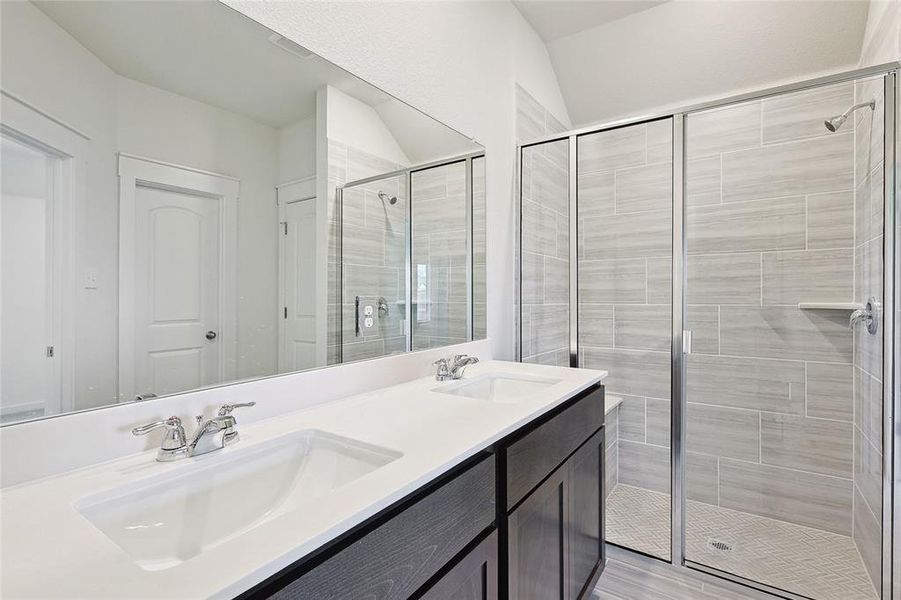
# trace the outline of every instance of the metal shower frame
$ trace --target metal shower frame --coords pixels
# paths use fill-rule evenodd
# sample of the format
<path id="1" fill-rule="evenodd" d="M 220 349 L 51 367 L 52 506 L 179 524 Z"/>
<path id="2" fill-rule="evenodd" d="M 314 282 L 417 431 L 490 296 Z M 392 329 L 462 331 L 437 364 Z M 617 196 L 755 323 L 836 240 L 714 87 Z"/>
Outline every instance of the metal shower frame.
<path id="1" fill-rule="evenodd" d="M 474 160 L 484 159 L 486 151 L 480 150 L 415 165 L 376 175 L 347 182 L 336 188 L 336 214 L 338 229 L 336 255 L 336 281 L 340 282 L 338 293 L 337 361 L 339 365 L 344 362 L 344 313 L 343 309 L 345 301 L 344 278 L 344 204 L 343 197 L 345 189 L 384 180 L 402 177 L 405 193 L 404 218 L 405 234 L 404 281 L 405 285 L 404 298 L 406 320 L 404 324 L 405 342 L 405 352 L 413 351 L 413 317 L 412 313 L 413 297 L 412 247 L 413 243 L 412 178 L 414 173 L 456 164 L 464 164 L 465 174 L 464 195 L 464 219 L 466 226 L 465 246 L 466 250 L 465 271 L 466 293 L 466 341 L 474 341 L 474 273 L 473 262 L 474 258 L 473 237 L 473 179 L 472 172 Z"/>
<path id="2" fill-rule="evenodd" d="M 515 237 L 515 306 L 516 358 L 522 361 L 522 162 L 524 149 L 549 143 L 567 141 L 569 152 L 569 326 L 568 345 L 570 366 L 577 367 L 579 351 L 578 328 L 578 138 L 585 135 L 671 118 L 673 127 L 672 282 L 671 393 L 671 563 L 676 568 L 689 569 L 752 587 L 787 598 L 802 598 L 789 592 L 687 560 L 685 556 L 686 373 L 684 333 L 687 247 L 684 227 L 686 222 L 685 189 L 685 119 L 692 113 L 787 93 L 871 77 L 884 77 L 885 124 L 884 129 L 883 352 L 883 467 L 881 599 L 892 599 L 892 589 L 901 590 L 901 422 L 896 425 L 895 415 L 901 420 L 901 379 L 895 372 L 897 297 L 901 298 L 901 259 L 895 260 L 898 253 L 896 201 L 901 199 L 901 157 L 898 146 L 901 135 L 901 62 L 892 62 L 695 104 L 676 110 L 601 123 L 541 138 L 517 145 L 514 214 L 517 229 Z"/>

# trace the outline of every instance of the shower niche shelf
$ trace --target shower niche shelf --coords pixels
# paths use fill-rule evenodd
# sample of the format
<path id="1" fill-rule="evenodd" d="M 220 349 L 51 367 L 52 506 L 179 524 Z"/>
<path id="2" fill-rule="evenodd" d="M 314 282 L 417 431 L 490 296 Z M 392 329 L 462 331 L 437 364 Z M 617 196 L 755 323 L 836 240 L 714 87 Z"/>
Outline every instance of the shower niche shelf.
<path id="1" fill-rule="evenodd" d="M 863 304 L 848 302 L 803 302 L 798 304 L 798 308 L 802 310 L 829 310 L 852 311 L 864 308 Z"/>

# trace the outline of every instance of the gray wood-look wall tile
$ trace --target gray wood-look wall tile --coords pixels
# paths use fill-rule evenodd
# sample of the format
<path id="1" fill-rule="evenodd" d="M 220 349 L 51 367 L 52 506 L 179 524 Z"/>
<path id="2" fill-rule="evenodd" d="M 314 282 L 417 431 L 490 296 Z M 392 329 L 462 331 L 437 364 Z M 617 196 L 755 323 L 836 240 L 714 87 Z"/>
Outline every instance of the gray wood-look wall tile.
<path id="1" fill-rule="evenodd" d="M 805 248 L 805 204 L 803 195 L 784 198 L 710 206 L 689 207 L 686 228 L 688 252 L 692 254 L 701 254 L 774 250 L 801 249 Z"/>
<path id="2" fill-rule="evenodd" d="M 559 349 L 568 345 L 568 320 L 569 310 L 568 305 L 532 305 L 530 313 L 530 346 L 532 354 L 539 354 Z"/>
<path id="3" fill-rule="evenodd" d="M 881 379 L 883 371 L 883 363 L 882 356 L 883 348 L 882 337 L 877 331 L 877 335 L 870 335 L 862 325 L 859 325 L 854 328 L 853 337 L 855 350 L 856 350 L 854 358 L 856 366 L 871 374 L 878 379 Z M 881 323 L 884 315 L 880 308 L 879 317 Z"/>
<path id="4" fill-rule="evenodd" d="M 765 98 L 762 102 L 763 143 L 767 144 L 802 138 L 827 136 L 831 134 L 823 126 L 824 119 L 832 115 L 840 114 L 853 104 L 854 94 L 853 82 L 844 82 L 838 84 Z"/>
<path id="5" fill-rule="evenodd" d="M 345 299 L 352 302 L 355 296 L 382 296 L 393 299 L 399 297 L 398 290 L 398 269 L 394 267 L 381 267 L 368 265 L 344 264 L 344 271 Z"/>
<path id="6" fill-rule="evenodd" d="M 533 202 L 523 199 L 522 204 L 522 249 L 540 254 L 557 256 L 557 227 L 556 222 L 558 216 L 556 212 L 544 208 Z"/>
<path id="7" fill-rule="evenodd" d="M 628 305 L 623 304 L 615 306 L 615 321 L 614 330 L 616 347 L 643 350 L 670 351 L 672 337 L 672 311 L 670 305 Z"/>
<path id="8" fill-rule="evenodd" d="M 604 500 L 605 502 L 610 493 L 618 482 L 618 445 L 615 439 L 614 442 L 605 448 L 605 470 L 604 474 L 605 478 Z"/>
<path id="9" fill-rule="evenodd" d="M 854 271 L 853 262 L 853 251 L 849 248 L 844 249 L 769 252 L 763 254 L 763 304 L 768 305 L 795 305 L 802 302 L 848 302 L 852 300 Z"/>
<path id="10" fill-rule="evenodd" d="M 606 370 L 610 373 L 606 382 L 608 393 L 615 395 L 625 394 L 645 397 L 670 398 L 670 353 L 647 351 L 583 347 L 584 367 Z"/>
<path id="11" fill-rule="evenodd" d="M 854 371 L 854 423 L 871 442 L 879 452 L 882 452 L 883 389 L 882 382 L 855 366 Z"/>
<path id="12" fill-rule="evenodd" d="M 856 486 L 865 500 L 870 511 L 875 515 L 881 515 L 882 503 L 883 456 L 866 437 L 862 435 L 859 429 L 854 427 L 853 476 Z"/>
<path id="13" fill-rule="evenodd" d="M 854 189 L 854 206 L 855 216 L 854 220 L 855 244 L 859 245 L 883 234 L 884 194 L 884 175 L 881 166 L 868 176 Z"/>
<path id="14" fill-rule="evenodd" d="M 544 257 L 544 282 L 545 290 L 544 300 L 548 303 L 564 303 L 568 302 L 569 296 L 569 261 L 551 257 Z M 463 285 L 458 287 L 459 290 L 465 293 L 465 279 Z"/>
<path id="15" fill-rule="evenodd" d="M 672 161 L 672 142 L 673 120 L 670 118 L 667 119 L 651 122 L 646 125 L 647 131 L 647 151 L 646 162 L 649 164 Z"/>
<path id="16" fill-rule="evenodd" d="M 580 346 L 605 347 L 613 348 L 614 344 L 614 309 L 612 304 L 597 304 L 579 303 L 579 334 Z"/>
<path id="17" fill-rule="evenodd" d="M 687 262 L 687 303 L 692 304 L 759 304 L 761 297 L 761 259 L 758 253 L 739 253 L 735 254 L 689 255 Z"/>
<path id="18" fill-rule="evenodd" d="M 804 415 L 805 373 L 803 362 L 693 354 L 688 356 L 686 384 L 689 401 L 722 406 Z"/>
<path id="19" fill-rule="evenodd" d="M 686 494 L 689 499 L 716 505 L 718 501 L 718 457 L 692 452 L 686 452 Z"/>
<path id="20" fill-rule="evenodd" d="M 826 137 L 779 144 L 727 154 L 723 158 L 723 202 L 732 202 L 828 192 L 850 189 L 854 186 L 853 149 L 853 133 L 836 133 Z"/>
<path id="21" fill-rule="evenodd" d="M 637 442 L 626 441 L 620 438 L 618 445 L 618 452 L 619 468 L 618 479 L 619 483 L 643 488 L 665 493 L 670 493 L 670 449 Z"/>
<path id="22" fill-rule="evenodd" d="M 687 404 L 686 423 L 687 430 L 685 447 L 693 452 L 758 462 L 760 455 L 760 432 L 758 412 L 754 411 L 701 404 L 690 402 Z"/>
<path id="23" fill-rule="evenodd" d="M 579 205 L 578 210 L 580 219 L 612 215 L 616 210 L 615 184 L 616 176 L 615 170 L 589 173 L 578 173 L 578 199 Z"/>
<path id="24" fill-rule="evenodd" d="M 691 159 L 710 155 L 756 147 L 760 146 L 761 128 L 761 106 L 758 100 L 692 114 L 686 118 L 686 154 Z"/>
<path id="25" fill-rule="evenodd" d="M 844 422 L 764 412 L 761 416 L 761 463 L 851 479 L 853 474 L 852 424 L 848 422 Z"/>
<path id="26" fill-rule="evenodd" d="M 586 260 L 600 259 L 663 257 L 671 255 L 672 237 L 672 210 L 665 210 L 631 214 L 621 214 L 601 218 L 583 219 L 583 255 Z"/>
<path id="27" fill-rule="evenodd" d="M 807 366 L 807 404 L 806 415 L 812 417 L 841 420 L 850 422 L 853 418 L 853 367 L 846 365 L 828 364 L 809 362 Z"/>
<path id="28" fill-rule="evenodd" d="M 686 309 L 686 329 L 692 330 L 692 352 L 707 354 L 719 354 L 719 311 L 717 306 L 707 306 L 689 305 Z"/>
<path id="29" fill-rule="evenodd" d="M 615 170 L 645 164 L 646 158 L 646 129 L 644 125 L 640 125 L 596 133 L 580 137 L 578 141 L 578 170 L 583 173 Z"/>
<path id="30" fill-rule="evenodd" d="M 853 538 L 860 553 L 862 561 L 872 582 L 881 582 L 882 572 L 882 531 L 881 520 L 871 513 L 867 507 L 858 489 L 854 490 L 853 522 Z M 874 583 L 874 592 L 876 588 Z"/>
<path id="31" fill-rule="evenodd" d="M 647 259 L 647 299 L 648 303 L 657 304 L 666 304 L 672 302 L 672 260 L 670 256 L 665 258 L 653 258 Z"/>
<path id="32" fill-rule="evenodd" d="M 535 304 L 543 302 L 544 296 L 544 256 L 528 251 L 524 248 L 521 254 L 522 286 L 522 302 L 525 304 Z"/>
<path id="33" fill-rule="evenodd" d="M 618 406 L 617 406 L 605 415 L 605 446 L 608 448 L 615 446 L 618 438 Z"/>
<path id="34" fill-rule="evenodd" d="M 854 202 L 853 195 L 849 190 L 830 193 L 811 195 L 807 196 L 807 248 L 812 249 L 839 248 L 849 248 L 853 246 Z"/>
<path id="35" fill-rule="evenodd" d="M 668 447 L 670 444 L 671 416 L 671 404 L 669 400 L 658 399 L 654 398 L 646 398 L 646 443 Z"/>
<path id="36" fill-rule="evenodd" d="M 646 299 L 646 261 L 642 259 L 623 259 L 621 260 L 580 260 L 579 267 L 579 287 L 580 303 L 644 303 Z"/>
<path id="37" fill-rule="evenodd" d="M 855 167 L 859 182 L 878 165 L 884 156 L 884 137 L 883 133 L 884 115 L 884 85 L 881 77 L 856 82 L 855 88 L 855 103 L 865 102 L 876 100 L 876 107 L 874 111 L 867 110 L 859 111 L 854 115 L 854 125 L 857 147 Z"/>
<path id="38" fill-rule="evenodd" d="M 568 195 L 569 179 L 567 171 L 560 168 L 539 152 L 532 152 L 531 157 L 532 162 L 530 184 L 530 199 L 544 207 L 564 215 L 568 214 Z"/>
<path id="39" fill-rule="evenodd" d="M 521 142 L 527 142 L 531 140 L 538 139 L 545 135 L 544 107 L 522 88 L 518 84 L 515 91 L 516 95 L 515 99 L 516 111 L 516 130 L 517 140 Z"/>
<path id="40" fill-rule="evenodd" d="M 645 442 L 646 416 L 645 398 L 623 394 L 618 394 L 622 401 L 618 408 L 618 433 L 619 439 L 632 441 Z"/>
<path id="41" fill-rule="evenodd" d="M 721 155 L 687 161 L 686 166 L 686 202 L 688 206 L 697 206 L 721 203 L 721 188 L 722 184 L 721 173 Z"/>
<path id="42" fill-rule="evenodd" d="M 671 210 L 672 202 L 672 163 L 657 163 L 616 171 L 615 183 L 616 213 L 628 213 L 658 210 Z"/>
<path id="43" fill-rule="evenodd" d="M 719 465 L 720 485 L 720 506 L 769 517 L 847 535 L 851 533 L 852 480 L 840 478 L 722 458 Z"/>
<path id="44" fill-rule="evenodd" d="M 850 364 L 853 356 L 851 340 L 847 328 L 847 315 L 825 310 L 801 310 L 796 307 L 755 307 L 721 306 L 721 352 L 727 355 L 843 363 Z"/>

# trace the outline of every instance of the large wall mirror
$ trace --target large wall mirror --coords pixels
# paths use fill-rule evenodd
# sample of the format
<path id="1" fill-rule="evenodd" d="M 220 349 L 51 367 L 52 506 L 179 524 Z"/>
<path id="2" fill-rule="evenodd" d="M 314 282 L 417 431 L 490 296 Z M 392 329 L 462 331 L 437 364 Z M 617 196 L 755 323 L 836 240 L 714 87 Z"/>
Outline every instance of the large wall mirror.
<path id="1" fill-rule="evenodd" d="M 5 424 L 198 389 L 485 337 L 485 161 L 482 146 L 218 2 L 46 1 L 0 2 L 0 53 L 2 201 L 0 205 L 0 422 Z"/>

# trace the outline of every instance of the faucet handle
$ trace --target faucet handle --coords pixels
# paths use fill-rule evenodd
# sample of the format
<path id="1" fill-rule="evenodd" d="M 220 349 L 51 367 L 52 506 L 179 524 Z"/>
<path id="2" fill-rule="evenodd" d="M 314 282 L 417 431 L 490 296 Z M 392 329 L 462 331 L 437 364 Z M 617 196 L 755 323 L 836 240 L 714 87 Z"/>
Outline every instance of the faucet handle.
<path id="1" fill-rule="evenodd" d="M 138 427 L 132 428 L 132 434 L 136 436 L 145 435 L 154 430 L 160 428 L 165 427 L 170 431 L 176 431 L 181 428 L 183 430 L 180 418 L 176 416 L 170 416 L 169 418 Z"/>
<path id="2" fill-rule="evenodd" d="M 256 405 L 256 401 L 250 401 L 252 402 L 230 404 L 226 404 L 221 406 L 218 412 L 218 416 L 225 416 L 231 414 L 232 411 L 238 408 L 252 407 Z"/>
<path id="3" fill-rule="evenodd" d="M 186 456 L 187 448 L 187 442 L 185 432 L 180 419 L 176 416 L 172 416 L 164 420 L 137 427 L 132 430 L 133 435 L 137 436 L 144 435 L 158 428 L 165 427 L 167 431 L 162 442 L 158 453 L 157 460 L 162 462 L 174 460 Z"/>

